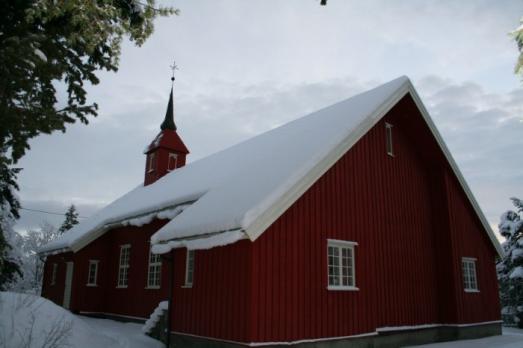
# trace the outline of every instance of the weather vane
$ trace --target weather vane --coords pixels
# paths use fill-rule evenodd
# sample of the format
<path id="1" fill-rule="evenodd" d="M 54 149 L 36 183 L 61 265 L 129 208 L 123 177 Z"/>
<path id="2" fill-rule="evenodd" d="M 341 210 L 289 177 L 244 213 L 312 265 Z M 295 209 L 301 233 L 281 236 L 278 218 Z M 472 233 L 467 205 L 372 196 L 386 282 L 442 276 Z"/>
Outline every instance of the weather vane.
<path id="1" fill-rule="evenodd" d="M 175 70 L 179 70 L 174 60 L 173 61 L 173 65 L 170 65 L 170 67 L 172 71 L 172 75 L 171 80 L 173 84 L 175 80 Z"/>

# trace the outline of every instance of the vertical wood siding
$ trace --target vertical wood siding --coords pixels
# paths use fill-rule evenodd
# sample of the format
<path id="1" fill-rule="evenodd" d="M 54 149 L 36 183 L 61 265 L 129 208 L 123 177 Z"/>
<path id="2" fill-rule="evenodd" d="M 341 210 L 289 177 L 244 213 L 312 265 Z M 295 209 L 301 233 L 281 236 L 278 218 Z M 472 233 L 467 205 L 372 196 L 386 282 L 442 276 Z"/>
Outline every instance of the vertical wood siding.
<path id="1" fill-rule="evenodd" d="M 473 213 L 470 203 L 464 199 L 464 195 L 455 178 L 448 176 L 447 181 L 452 238 L 452 257 L 455 277 L 457 306 L 457 316 L 460 323 L 471 323 L 481 321 L 500 320 L 498 284 L 495 268 L 496 253 L 491 246 L 491 242 L 485 234 L 481 225 L 477 218 Z M 461 261 L 461 257 L 472 257 L 477 259 L 476 268 L 479 293 L 464 293 Z"/>
<path id="2" fill-rule="evenodd" d="M 61 306 L 63 305 L 63 301 L 65 285 L 66 263 L 74 258 L 72 253 L 65 253 L 57 255 L 48 256 L 44 265 L 42 285 L 42 291 L 41 295 L 46 298 Z M 57 263 L 56 283 L 51 286 L 53 264 Z"/>
<path id="3" fill-rule="evenodd" d="M 250 303 L 250 290 L 248 278 L 250 263 L 251 242 L 244 240 L 229 246 L 195 251 L 193 285 L 189 288 L 184 287 L 185 279 L 186 249 L 178 249 L 174 250 L 175 276 L 173 303 L 173 331 L 220 339 L 244 342 L 248 340 L 248 330 Z"/>
<path id="4" fill-rule="evenodd" d="M 494 263 L 494 250 L 432 137 L 410 98 L 406 97 L 329 170 L 254 243 L 251 258 L 252 307 L 249 342 L 276 342 L 353 335 L 375 331 L 378 327 L 448 323 L 480 322 L 499 319 Z M 360 291 L 327 291 L 327 242 L 328 238 L 354 241 L 360 244 L 355 248 L 356 284 Z M 461 276 L 461 256 L 478 257 L 478 275 L 481 293 L 471 295 L 464 293 Z M 385 122 L 393 124 L 394 158 L 386 155 Z"/>
<path id="5" fill-rule="evenodd" d="M 147 289 L 149 239 L 152 234 L 167 222 L 163 220 L 156 220 L 150 224 L 139 227 L 128 226 L 111 230 L 75 254 L 69 253 L 56 255 L 48 257 L 46 261 L 42 295 L 62 306 L 65 278 L 65 262 L 70 261 L 74 262 L 73 284 L 71 302 L 71 310 L 77 312 L 99 312 L 144 318 L 148 318 L 159 302 L 168 299 L 168 263 L 162 262 L 161 289 Z M 128 288 L 117 288 L 120 246 L 124 244 L 131 244 Z M 99 260 L 98 266 L 97 287 L 88 287 L 87 284 L 89 260 Z M 59 264 L 57 283 L 54 287 L 50 285 L 52 265 L 55 261 Z"/>

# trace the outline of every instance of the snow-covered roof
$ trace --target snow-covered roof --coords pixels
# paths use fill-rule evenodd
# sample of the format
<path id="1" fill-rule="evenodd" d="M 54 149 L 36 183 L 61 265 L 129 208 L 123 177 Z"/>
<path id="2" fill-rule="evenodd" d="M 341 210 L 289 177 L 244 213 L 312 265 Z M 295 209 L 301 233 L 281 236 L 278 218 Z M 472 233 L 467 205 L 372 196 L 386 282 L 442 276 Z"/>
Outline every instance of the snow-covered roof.
<path id="1" fill-rule="evenodd" d="M 63 248 L 77 251 L 108 229 L 124 220 L 154 214 L 160 211 L 183 205 L 183 209 L 178 209 L 169 216 L 173 218 L 152 236 L 151 240 L 157 252 L 164 252 L 173 247 L 206 248 L 215 244 L 221 245 L 245 238 L 254 241 L 325 172 L 369 130 L 408 92 L 412 96 L 459 180 L 498 252 L 502 253 L 500 246 L 444 143 L 408 78 L 400 77 L 378 87 L 318 111 L 175 170 L 148 186 L 141 185 L 115 201 L 95 215 L 77 225 L 59 239 L 48 244 L 40 252 L 47 252 Z M 208 239 L 209 243 L 201 242 Z"/>

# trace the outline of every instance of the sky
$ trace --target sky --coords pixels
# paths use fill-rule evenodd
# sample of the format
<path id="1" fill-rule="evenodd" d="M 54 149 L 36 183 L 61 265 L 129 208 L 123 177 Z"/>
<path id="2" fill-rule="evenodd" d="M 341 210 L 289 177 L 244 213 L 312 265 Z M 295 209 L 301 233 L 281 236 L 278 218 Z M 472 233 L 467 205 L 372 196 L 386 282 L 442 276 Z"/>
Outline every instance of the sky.
<path id="1" fill-rule="evenodd" d="M 385 1 L 370 0 L 364 1 L 328 0 L 328 6 L 319 6 L 319 0 L 257 1 L 231 0 L 159 1 L 178 8 L 180 15 L 156 20 L 154 33 L 141 48 L 127 41 L 123 44 L 119 71 L 115 73 L 100 72 L 101 84 L 88 87 L 89 100 L 99 103 L 99 117 L 91 119 L 90 125 L 76 124 L 69 126 L 66 133 L 56 132 L 50 135 L 41 135 L 30 142 L 31 149 L 18 165 L 24 169 L 19 177 L 21 203 L 24 208 L 63 213 L 71 203 L 76 205 L 82 217 L 87 217 L 143 182 L 145 163 L 144 148 L 157 134 L 166 109 L 170 87 L 170 65 L 176 59 L 175 119 L 180 135 L 190 150 L 189 163 L 297 118 L 403 75 L 407 75 L 415 86 L 487 218 L 495 230 L 501 214 L 512 207 L 509 197 L 523 197 L 523 81 L 513 73 L 518 51 L 508 32 L 518 27 L 523 11 L 523 1 Z M 59 227 L 64 216 L 22 210 L 16 230 L 36 229 L 45 221 Z"/>

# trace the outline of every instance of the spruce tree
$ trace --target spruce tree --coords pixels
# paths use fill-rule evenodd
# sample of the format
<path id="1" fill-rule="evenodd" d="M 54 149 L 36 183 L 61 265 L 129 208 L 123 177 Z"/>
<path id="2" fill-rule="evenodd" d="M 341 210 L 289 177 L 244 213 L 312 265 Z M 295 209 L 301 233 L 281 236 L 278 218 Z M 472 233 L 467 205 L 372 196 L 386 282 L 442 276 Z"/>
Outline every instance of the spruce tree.
<path id="1" fill-rule="evenodd" d="M 501 217 L 499 225 L 500 234 L 507 240 L 502 244 L 506 255 L 496 264 L 500 289 L 500 300 L 502 308 L 502 317 L 505 324 L 510 325 L 516 325 L 523 329 L 523 220 L 521 215 L 523 214 L 523 201 L 516 198 L 511 198 L 516 209 L 505 212 Z"/>
<path id="2" fill-rule="evenodd" d="M 21 261 L 17 254 L 16 246 L 13 242 L 14 231 L 13 226 L 15 222 L 19 217 L 18 208 L 19 210 L 19 203 L 14 192 L 18 187 L 14 178 L 20 169 L 14 169 L 9 167 L 9 160 L 1 156 L 2 153 L 0 148 L 0 291 L 7 290 L 12 283 L 20 276 L 22 276 L 21 265 Z"/>
<path id="3" fill-rule="evenodd" d="M 65 219 L 61 226 L 58 230 L 58 232 L 60 235 L 69 230 L 75 225 L 79 223 L 78 218 L 79 215 L 74 205 L 71 205 L 65 214 Z"/>

